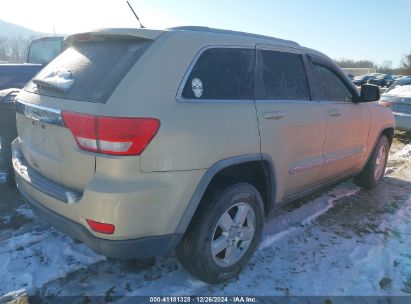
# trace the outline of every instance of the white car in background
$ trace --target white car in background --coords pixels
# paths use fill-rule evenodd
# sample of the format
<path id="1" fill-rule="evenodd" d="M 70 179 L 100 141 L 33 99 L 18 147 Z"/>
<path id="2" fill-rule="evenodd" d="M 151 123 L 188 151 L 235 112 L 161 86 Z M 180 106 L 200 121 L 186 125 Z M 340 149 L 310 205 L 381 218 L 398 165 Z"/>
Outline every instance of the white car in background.
<path id="1" fill-rule="evenodd" d="M 406 77 L 408 78 L 403 78 L 395 82 L 381 97 L 380 103 L 393 107 L 392 108 L 393 113 L 396 120 L 396 128 L 400 130 L 411 131 L 411 77 Z"/>

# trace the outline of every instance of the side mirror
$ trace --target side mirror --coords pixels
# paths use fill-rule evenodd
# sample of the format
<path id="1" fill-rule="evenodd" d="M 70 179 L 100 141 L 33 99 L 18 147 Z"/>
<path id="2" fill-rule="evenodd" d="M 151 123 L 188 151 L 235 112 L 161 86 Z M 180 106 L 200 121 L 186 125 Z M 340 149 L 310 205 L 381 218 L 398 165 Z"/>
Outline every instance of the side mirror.
<path id="1" fill-rule="evenodd" d="M 378 86 L 367 84 L 361 86 L 361 101 L 359 102 L 367 102 L 378 101 L 380 98 L 380 92 Z"/>

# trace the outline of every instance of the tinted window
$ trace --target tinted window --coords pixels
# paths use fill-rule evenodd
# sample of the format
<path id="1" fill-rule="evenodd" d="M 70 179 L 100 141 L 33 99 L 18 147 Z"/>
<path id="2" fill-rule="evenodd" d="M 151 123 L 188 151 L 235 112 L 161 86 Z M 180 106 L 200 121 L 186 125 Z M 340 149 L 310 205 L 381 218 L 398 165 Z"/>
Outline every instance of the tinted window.
<path id="1" fill-rule="evenodd" d="M 316 99 L 320 100 L 329 101 L 342 101 L 349 102 L 353 100 L 351 93 L 349 91 L 345 85 L 341 80 L 332 70 L 325 66 L 313 63 L 313 78 L 315 83 Z"/>
<path id="2" fill-rule="evenodd" d="M 115 89 L 121 80 L 147 48 L 150 43 L 137 40 L 127 39 L 109 39 L 101 41 L 87 41 L 79 42 L 75 45 L 70 47 L 61 54 L 43 69 L 24 89 L 42 95 L 92 102 L 104 103 Z"/>
<path id="3" fill-rule="evenodd" d="M 301 55 L 282 52 L 269 51 L 261 50 L 260 54 L 262 85 L 258 86 L 256 99 L 283 100 L 309 100 L 310 98 L 306 73 L 303 61 Z"/>
<path id="4" fill-rule="evenodd" d="M 189 99 L 221 99 L 225 100 L 234 99 L 253 99 L 252 95 L 254 78 L 253 74 L 254 51 L 248 49 L 226 48 L 216 48 L 214 49 L 209 49 L 202 53 L 192 70 L 183 88 L 182 97 Z"/>

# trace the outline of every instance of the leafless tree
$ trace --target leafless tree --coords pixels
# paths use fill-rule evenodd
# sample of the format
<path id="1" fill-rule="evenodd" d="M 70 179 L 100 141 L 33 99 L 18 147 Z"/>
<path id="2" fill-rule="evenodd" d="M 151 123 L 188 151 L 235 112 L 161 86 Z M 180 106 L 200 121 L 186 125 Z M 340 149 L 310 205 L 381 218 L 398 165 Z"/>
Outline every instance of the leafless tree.
<path id="1" fill-rule="evenodd" d="M 8 37 L 0 36 L 0 61 L 4 61 L 14 63 L 21 63 L 26 61 L 28 49 L 31 41 L 33 37 L 28 38 L 24 38 L 21 36 L 12 36 Z"/>
<path id="2" fill-rule="evenodd" d="M 355 60 L 343 58 L 342 59 L 336 60 L 334 61 L 342 68 L 377 68 L 376 64 L 374 62 L 367 60 Z"/>
<path id="3" fill-rule="evenodd" d="M 30 43 L 30 40 L 22 38 L 21 36 L 12 36 L 9 40 L 9 47 L 11 52 L 10 55 L 10 61 L 18 63 L 25 62 L 27 57 L 28 48 Z"/>
<path id="4" fill-rule="evenodd" d="M 401 66 L 402 72 L 402 73 L 407 75 L 411 75 L 411 51 L 410 53 L 404 56 L 402 62 Z"/>
<path id="5" fill-rule="evenodd" d="M 0 36 L 0 61 L 7 61 L 8 57 L 8 39 L 6 37 L 2 36 Z"/>
<path id="6" fill-rule="evenodd" d="M 392 66 L 393 62 L 390 60 L 386 60 L 378 67 L 377 72 L 387 74 L 394 74 L 395 72 L 395 71 Z"/>

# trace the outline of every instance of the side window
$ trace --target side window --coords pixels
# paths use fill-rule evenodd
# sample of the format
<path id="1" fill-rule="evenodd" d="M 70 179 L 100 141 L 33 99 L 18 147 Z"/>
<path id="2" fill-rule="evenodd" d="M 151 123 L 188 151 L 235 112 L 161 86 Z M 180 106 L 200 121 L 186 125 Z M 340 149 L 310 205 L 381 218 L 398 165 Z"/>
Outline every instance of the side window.
<path id="1" fill-rule="evenodd" d="M 274 51 L 260 50 L 259 55 L 261 66 L 261 83 L 257 86 L 256 99 L 277 100 L 310 100 L 310 97 L 306 72 L 301 55 L 290 53 Z"/>
<path id="2" fill-rule="evenodd" d="M 313 77 L 315 85 L 316 99 L 326 101 L 334 101 L 353 102 L 353 96 L 345 85 L 337 75 L 329 68 L 319 64 L 314 63 L 312 64 L 313 70 Z"/>
<path id="3" fill-rule="evenodd" d="M 216 99 L 231 100 L 240 99 L 244 100 L 253 98 L 254 70 L 254 50 L 249 49 L 229 48 L 216 48 L 206 50 L 198 59 L 189 76 L 184 86 L 182 93 L 182 97 L 188 99 Z"/>

